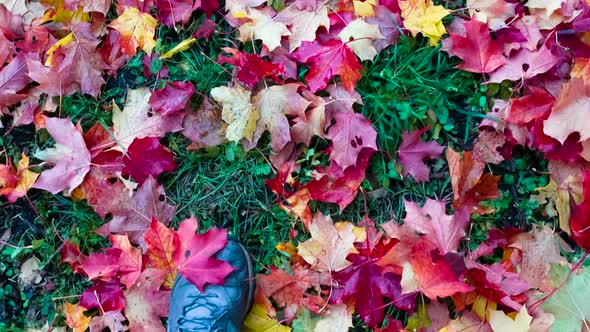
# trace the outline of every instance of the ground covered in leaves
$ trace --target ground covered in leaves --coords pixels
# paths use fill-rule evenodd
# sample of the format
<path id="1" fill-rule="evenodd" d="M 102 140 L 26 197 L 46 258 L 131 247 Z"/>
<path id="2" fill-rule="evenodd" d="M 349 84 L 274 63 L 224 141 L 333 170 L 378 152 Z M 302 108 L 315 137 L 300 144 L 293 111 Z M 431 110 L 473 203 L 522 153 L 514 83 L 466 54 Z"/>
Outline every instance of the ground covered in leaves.
<path id="1" fill-rule="evenodd" d="M 244 324 L 244 331 L 538 331 L 576 332 L 590 330 L 590 297 L 586 294 L 590 278 L 585 261 L 590 245 L 590 126 L 587 121 L 590 104 L 590 7 L 581 0 L 481 0 L 455 1 L 410 0 L 99 0 L 0 0 L 0 108 L 2 112 L 0 186 L 0 330 L 165 331 L 170 289 L 178 273 L 200 288 L 221 283 L 233 267 L 214 258 L 230 234 L 248 247 L 256 268 L 257 298 Z"/>

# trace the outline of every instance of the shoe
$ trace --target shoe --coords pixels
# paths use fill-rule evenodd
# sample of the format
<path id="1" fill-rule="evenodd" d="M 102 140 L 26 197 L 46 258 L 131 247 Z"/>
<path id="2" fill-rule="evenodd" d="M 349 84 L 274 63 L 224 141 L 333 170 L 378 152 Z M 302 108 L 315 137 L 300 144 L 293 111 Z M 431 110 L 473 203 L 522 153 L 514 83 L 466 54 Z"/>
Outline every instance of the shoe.
<path id="1" fill-rule="evenodd" d="M 168 321 L 168 332 L 239 332 L 245 317 L 249 311 L 253 301 L 255 286 L 253 267 L 249 255 L 244 246 L 234 240 L 229 240 L 227 246 L 217 254 L 216 258 L 226 261 L 236 269 L 226 277 L 224 285 L 207 285 L 202 294 L 196 286 L 179 274 L 176 279 L 172 289 Z"/>

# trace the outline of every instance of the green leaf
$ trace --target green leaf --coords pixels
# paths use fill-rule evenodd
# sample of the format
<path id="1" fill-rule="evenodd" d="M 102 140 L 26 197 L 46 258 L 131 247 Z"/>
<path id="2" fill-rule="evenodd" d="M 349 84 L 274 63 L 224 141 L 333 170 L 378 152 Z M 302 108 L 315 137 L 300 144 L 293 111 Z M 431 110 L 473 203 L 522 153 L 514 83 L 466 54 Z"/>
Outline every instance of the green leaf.
<path id="1" fill-rule="evenodd" d="M 299 313 L 297 318 L 293 321 L 292 326 L 292 332 L 303 332 L 314 331 L 316 325 L 320 318 L 320 317 L 312 314 L 310 310 L 303 308 Z"/>
<path id="2" fill-rule="evenodd" d="M 585 322 L 590 320 L 590 298 L 587 294 L 588 285 L 590 285 L 590 272 L 587 268 L 573 274 L 564 286 L 562 287 L 542 305 L 543 310 L 547 313 L 553 314 L 555 321 L 551 329 L 552 332 L 580 332 Z M 552 265 L 550 273 L 550 277 L 554 285 L 559 286 L 568 273 L 570 268 L 568 266 L 562 267 L 558 265 Z"/>

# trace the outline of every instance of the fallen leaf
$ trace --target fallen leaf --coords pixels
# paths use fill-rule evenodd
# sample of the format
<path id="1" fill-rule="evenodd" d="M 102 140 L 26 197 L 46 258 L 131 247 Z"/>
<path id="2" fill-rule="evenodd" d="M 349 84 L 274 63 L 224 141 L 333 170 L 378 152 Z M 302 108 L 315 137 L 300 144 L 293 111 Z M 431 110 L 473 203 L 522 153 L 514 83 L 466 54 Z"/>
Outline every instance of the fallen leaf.
<path id="1" fill-rule="evenodd" d="M 302 63 L 309 63 L 310 69 L 304 78 L 310 89 L 314 93 L 325 88 L 330 80 L 338 74 L 344 86 L 350 93 L 355 90 L 356 83 L 361 77 L 362 67 L 351 49 L 346 44 L 339 41 L 333 40 L 322 44 L 315 42 L 305 42 L 292 54 L 295 59 Z"/>
<path id="2" fill-rule="evenodd" d="M 370 24 L 359 18 L 349 23 L 338 35 L 342 42 L 347 44 L 362 61 L 367 60 L 371 60 L 371 62 L 378 53 L 373 45 L 373 41 L 383 38 L 377 25 Z"/>
<path id="3" fill-rule="evenodd" d="M 263 306 L 259 304 L 254 304 L 246 317 L 244 321 L 243 332 L 290 332 L 291 328 L 287 326 L 281 324 L 274 316 L 270 316 Z"/>
<path id="4" fill-rule="evenodd" d="M 155 36 L 155 29 L 158 23 L 156 19 L 152 17 L 149 13 L 143 12 L 134 7 L 124 6 L 124 10 L 122 14 L 110 23 L 109 27 L 120 32 L 120 39 L 121 49 L 123 53 L 132 56 L 136 54 L 139 47 L 149 55 L 151 55 L 153 49 L 156 45 Z"/>
<path id="5" fill-rule="evenodd" d="M 429 126 L 421 129 L 410 132 L 402 132 L 402 142 L 398 149 L 398 156 L 400 164 L 403 166 L 403 170 L 402 174 L 406 177 L 409 173 L 418 182 L 429 181 L 429 170 L 423 160 L 427 158 L 431 159 L 440 157 L 441 154 L 445 147 L 440 145 L 436 141 L 432 141 L 425 143 L 420 140 L 421 135 L 430 129 Z"/>
<path id="6" fill-rule="evenodd" d="M 238 28 L 239 32 L 238 39 L 242 42 L 246 42 L 250 40 L 262 40 L 263 45 L 267 47 L 270 52 L 280 46 L 282 36 L 291 36 L 291 33 L 285 24 L 276 20 L 267 12 L 252 8 L 247 9 L 247 17 L 250 21 L 243 24 Z"/>
<path id="7" fill-rule="evenodd" d="M 89 326 L 90 332 L 102 332 L 107 328 L 111 331 L 124 331 L 128 329 L 124 323 L 126 319 L 121 312 L 113 311 L 109 311 L 100 316 L 96 316 L 91 319 Z"/>
<path id="8" fill-rule="evenodd" d="M 17 55 L 6 65 L 0 68 L 0 110 L 5 107 L 10 106 L 20 101 L 25 99 L 28 95 L 19 93 L 31 82 L 31 80 L 27 73 L 27 58 L 23 55 Z"/>
<path id="9" fill-rule="evenodd" d="M 510 57 L 506 64 L 501 67 L 497 70 L 490 74 L 489 82 L 496 83 L 500 83 L 505 80 L 516 81 L 529 79 L 550 70 L 560 59 L 551 53 L 550 49 L 543 45 L 538 51 L 532 52 L 526 49 L 520 50 L 514 57 Z"/>
<path id="10" fill-rule="evenodd" d="M 312 42 L 316 40 L 316 33 L 319 28 L 323 27 L 328 31 L 330 27 L 330 20 L 328 14 L 328 8 L 324 5 L 320 5 L 311 10 L 302 10 L 297 8 L 297 6 L 289 6 L 284 10 L 280 11 L 274 19 L 285 24 L 290 27 L 289 44 L 289 51 L 292 52 L 298 48 L 304 42 Z"/>
<path id="11" fill-rule="evenodd" d="M 19 285 L 24 288 L 28 288 L 32 286 L 41 282 L 42 278 L 41 272 L 39 264 L 39 260 L 33 256 L 26 260 L 22 263 L 19 269 L 19 273 L 18 277 Z"/>
<path id="12" fill-rule="evenodd" d="M 214 100 L 222 105 L 222 119 L 229 125 L 226 129 L 226 138 L 231 141 L 238 142 L 243 138 L 251 141 L 256 128 L 256 124 L 261 114 L 253 106 L 250 100 L 250 91 L 246 90 L 240 86 L 232 88 L 226 87 L 216 87 L 211 90 L 211 95 Z"/>
<path id="13" fill-rule="evenodd" d="M 136 138 L 130 145 L 124 158 L 124 162 L 123 175 L 130 175 L 137 183 L 141 184 L 150 176 L 156 178 L 161 174 L 165 172 L 171 172 L 176 169 L 176 165 L 172 152 L 159 143 L 159 137 L 147 137 L 143 138 Z"/>
<path id="14" fill-rule="evenodd" d="M 460 58 L 464 61 L 454 68 L 462 69 L 462 70 L 479 73 L 490 73 L 506 63 L 506 59 L 502 53 L 503 49 L 501 43 L 496 40 L 492 40 L 489 32 L 488 25 L 481 22 L 472 17 L 470 20 L 463 23 L 465 31 L 463 35 L 451 32 L 450 37 L 443 42 L 443 50 L 452 55 Z"/>
<path id="15" fill-rule="evenodd" d="M 158 21 L 166 25 L 171 27 L 180 22 L 186 24 L 189 20 L 193 12 L 201 6 L 201 0 L 156 0 L 155 5 L 157 12 Z"/>
<path id="16" fill-rule="evenodd" d="M 505 160 L 499 150 L 506 143 L 506 139 L 503 133 L 501 133 L 491 130 L 480 130 L 479 134 L 474 144 L 472 152 L 474 159 L 478 161 L 487 163 L 498 164 Z"/>
<path id="17" fill-rule="evenodd" d="M 398 2 L 401 10 L 401 16 L 404 18 L 403 23 L 406 28 L 411 31 L 414 36 L 421 33 L 430 39 L 430 45 L 433 46 L 437 45 L 440 39 L 446 32 L 446 30 L 442 22 L 443 18 L 450 14 L 450 11 L 439 5 L 434 5 L 431 0 L 403 0 Z"/>
<path id="18" fill-rule="evenodd" d="M 127 235 L 121 235 L 111 234 L 108 241 L 112 244 L 111 248 L 116 249 L 121 251 L 118 258 L 118 262 L 119 267 L 118 271 L 120 278 L 120 282 L 125 285 L 127 289 L 131 288 L 139 277 L 143 266 L 142 253 L 140 249 L 132 246 Z"/>
<path id="19" fill-rule="evenodd" d="M 190 99 L 195 93 L 195 89 L 193 83 L 189 82 L 176 81 L 170 82 L 162 89 L 152 92 L 149 101 L 152 111 L 160 113 L 164 115 L 169 115 L 183 110 L 188 106 Z"/>
<path id="20" fill-rule="evenodd" d="M 164 275 L 159 271 L 151 269 L 147 269 L 142 272 L 137 283 L 125 292 L 125 315 L 129 323 L 129 331 L 166 331 L 161 321 L 161 317 L 167 317 L 170 299 L 170 291 L 161 291 L 159 289 L 164 279 Z"/>
<path id="21" fill-rule="evenodd" d="M 565 83 L 558 98 L 557 98 L 549 116 L 543 123 L 543 129 L 544 133 L 556 139 L 563 145 L 569 135 L 575 132 L 579 133 L 581 141 L 590 138 L 590 129 L 585 112 L 580 110 L 586 109 L 586 105 L 590 105 L 590 86 L 586 85 L 583 79 L 577 78 L 573 78 L 569 82 Z"/>
<path id="22" fill-rule="evenodd" d="M 81 133 L 76 129 L 69 118 L 64 119 L 45 117 L 47 131 L 54 139 L 56 143 L 55 147 L 34 153 L 35 157 L 55 165 L 49 170 L 43 171 L 32 188 L 41 189 L 56 194 L 63 191 L 65 195 L 71 195 L 72 191 L 79 186 L 90 169 L 91 156 L 86 146 Z"/>
<path id="23" fill-rule="evenodd" d="M 341 223 L 338 225 L 334 225 L 330 216 L 324 216 L 322 213 L 318 212 L 309 226 L 311 238 L 303 242 L 298 245 L 298 254 L 307 262 L 318 271 L 323 272 L 341 271 L 352 264 L 345 259 L 354 248 L 353 244 L 356 240 L 356 236 L 353 232 L 353 225 L 349 223 Z"/>
<path id="24" fill-rule="evenodd" d="M 418 204 L 404 200 L 404 204 L 406 209 L 406 216 L 403 221 L 417 232 L 423 234 L 425 239 L 438 248 L 443 255 L 449 252 L 456 252 L 459 248 L 460 242 L 466 235 L 465 230 L 470 221 L 469 212 L 463 209 L 456 211 L 454 215 L 446 215 L 446 207 L 444 202 L 430 199 L 427 199 L 423 207 L 419 207 Z"/>
<path id="25" fill-rule="evenodd" d="M 149 102 L 151 94 L 148 88 L 143 87 L 135 90 L 127 90 L 127 96 L 123 111 L 113 102 L 113 134 L 116 140 L 117 145 L 112 148 L 125 153 L 135 138 L 154 137 L 160 137 L 169 132 L 175 132 L 182 129 L 183 114 L 177 113 L 167 116 L 156 113 L 150 113 L 150 106 Z"/>
<path id="26" fill-rule="evenodd" d="M 70 304 L 69 302 L 65 302 L 64 312 L 66 317 L 66 323 L 68 327 L 72 328 L 74 332 L 84 332 L 88 328 L 91 318 L 84 315 L 84 311 L 85 309 L 78 305 Z"/>
<path id="27" fill-rule="evenodd" d="M 336 332 L 347 331 L 353 327 L 352 320 L 352 314 L 348 310 L 346 304 L 339 304 L 337 305 L 331 305 L 327 306 L 327 314 L 323 315 L 317 323 L 315 327 L 314 332 Z"/>
<path id="28" fill-rule="evenodd" d="M 257 109 L 260 114 L 260 118 L 257 123 L 257 132 L 262 132 L 266 130 L 270 131 L 272 147 L 274 151 L 280 151 L 285 145 L 291 141 L 289 121 L 285 115 L 303 115 L 305 111 L 311 102 L 302 97 L 297 90 L 302 86 L 297 83 L 290 83 L 288 84 L 271 86 L 263 89 L 252 98 L 252 105 Z"/>
<path id="29" fill-rule="evenodd" d="M 338 112 L 333 115 L 336 123 L 330 128 L 326 137 L 332 141 L 333 146 L 329 157 L 339 165 L 343 169 L 356 164 L 362 150 L 377 151 L 376 138 L 377 134 L 370 121 L 365 118 L 362 114 L 350 112 Z"/>
<path id="30" fill-rule="evenodd" d="M 190 139 L 193 142 L 186 148 L 190 150 L 194 150 L 206 147 L 218 146 L 226 142 L 225 133 L 225 127 L 221 119 L 221 110 L 207 98 L 206 98 L 199 109 L 195 112 L 189 112 L 185 117 L 183 121 L 183 135 Z"/>

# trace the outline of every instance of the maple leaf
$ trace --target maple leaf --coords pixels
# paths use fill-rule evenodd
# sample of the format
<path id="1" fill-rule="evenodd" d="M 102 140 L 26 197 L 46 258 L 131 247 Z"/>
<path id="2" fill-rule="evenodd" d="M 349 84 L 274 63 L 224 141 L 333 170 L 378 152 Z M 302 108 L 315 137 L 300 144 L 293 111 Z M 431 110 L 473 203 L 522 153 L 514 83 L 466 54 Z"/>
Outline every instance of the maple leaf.
<path id="1" fill-rule="evenodd" d="M 393 13 L 390 9 L 383 5 L 379 5 L 375 7 L 375 16 L 366 18 L 366 21 L 371 24 L 375 24 L 379 27 L 380 33 L 384 37 L 373 42 L 373 45 L 379 53 L 380 52 L 389 46 L 394 44 L 400 35 L 399 27 L 402 26 L 402 21 L 399 13 Z"/>
<path id="2" fill-rule="evenodd" d="M 91 32 L 90 23 L 82 22 L 72 27 L 72 32 L 54 44 L 47 52 L 47 58 L 43 66 L 38 63 L 29 60 L 29 75 L 32 79 L 40 84 L 39 89 L 51 96 L 68 95 L 77 91 L 97 97 L 105 81 L 102 77 L 102 70 L 108 68 L 102 57 L 96 52 L 97 45 L 101 42 Z"/>
<path id="3" fill-rule="evenodd" d="M 109 311 L 100 316 L 96 316 L 91 319 L 89 326 L 90 332 L 101 332 L 108 328 L 111 331 L 123 331 L 128 330 L 124 323 L 126 320 L 125 316 L 123 316 L 121 312 L 113 311 Z"/>
<path id="4" fill-rule="evenodd" d="M 111 233 L 120 233 L 127 234 L 131 243 L 138 244 L 145 250 L 144 234 L 149 227 L 153 216 L 166 226 L 171 221 L 174 215 L 175 207 L 166 203 L 166 197 L 163 187 L 156 182 L 152 177 L 148 177 L 137 190 L 132 198 L 121 202 L 121 210 L 116 214 L 114 214 L 112 220 L 108 223 L 103 225 L 98 232 L 105 236 Z"/>
<path id="5" fill-rule="evenodd" d="M 202 234 L 195 234 L 198 227 L 197 221 L 192 217 L 180 223 L 180 225 L 177 233 L 180 240 L 180 250 L 175 253 L 174 261 L 180 274 L 182 275 L 193 284 L 202 292 L 207 284 L 223 284 L 225 277 L 235 270 L 227 261 L 212 257 L 226 246 L 227 242 L 227 231 L 214 227 Z"/>
<path id="6" fill-rule="evenodd" d="M 291 328 L 287 326 L 283 325 L 276 319 L 275 315 L 271 315 L 262 305 L 255 303 L 246 317 L 244 321 L 243 332 L 290 332 Z"/>
<path id="7" fill-rule="evenodd" d="M 382 273 L 377 265 L 366 261 L 365 264 L 361 263 L 358 267 L 351 267 L 335 277 L 343 282 L 344 285 L 342 289 L 335 289 L 331 298 L 338 303 L 350 300 L 354 300 L 355 306 L 355 310 L 362 319 L 366 322 L 369 327 L 374 328 L 383 322 L 385 315 L 384 308 L 386 307 L 384 297 L 391 299 L 393 305 L 399 309 L 409 312 L 413 310 L 415 302 L 415 295 L 401 295 L 400 276 L 390 273 Z"/>
<path id="8" fill-rule="evenodd" d="M 314 332 L 334 332 L 347 331 L 353 327 L 352 320 L 352 314 L 348 310 L 346 304 L 340 304 L 336 305 L 330 305 L 327 307 L 328 313 L 322 316 L 320 320 L 317 323 L 314 329 Z"/>
<path id="9" fill-rule="evenodd" d="M 132 56 L 136 54 L 138 47 L 145 51 L 150 56 L 156 44 L 154 39 L 155 33 L 155 29 L 158 23 L 156 19 L 152 17 L 149 13 L 143 12 L 134 7 L 127 6 L 123 6 L 124 10 L 120 16 L 109 24 L 109 27 L 119 32 L 120 34 L 120 39 L 121 49 L 123 53 Z"/>
<path id="10" fill-rule="evenodd" d="M 304 78 L 310 89 L 314 93 L 325 88 L 330 80 L 338 74 L 344 86 L 351 93 L 354 91 L 356 83 L 361 77 L 362 67 L 351 49 L 344 43 L 334 40 L 321 44 L 314 42 L 305 42 L 292 54 L 295 59 L 302 63 L 309 63 L 310 69 Z"/>
<path id="11" fill-rule="evenodd" d="M 159 222 L 156 218 L 153 218 L 148 229 L 146 231 L 144 237 L 150 266 L 166 272 L 166 278 L 163 283 L 167 286 L 171 286 L 176 278 L 176 266 L 174 262 L 174 255 L 179 251 L 180 245 L 180 240 L 177 233 L 173 230 L 168 228 L 163 224 Z"/>
<path id="12" fill-rule="evenodd" d="M 70 304 L 69 302 L 65 302 L 64 311 L 66 318 L 66 323 L 68 327 L 72 328 L 74 332 L 83 332 L 87 329 L 90 322 L 91 318 L 84 315 L 84 308 L 78 305 Z"/>
<path id="13" fill-rule="evenodd" d="M 340 271 L 351 265 L 351 262 L 346 260 L 347 255 L 354 249 L 353 243 L 357 241 L 357 236 L 353 232 L 353 225 L 350 223 L 344 223 L 334 224 L 330 216 L 324 216 L 321 212 L 317 212 L 309 226 L 311 238 L 303 242 L 298 245 L 298 254 L 307 262 L 318 271 L 323 272 Z"/>
<path id="14" fill-rule="evenodd" d="M 452 270 L 450 265 L 442 259 L 435 262 L 431 254 L 431 246 L 426 243 L 421 241 L 412 247 L 412 252 L 409 258 L 409 264 L 404 266 L 404 274 L 409 273 L 409 276 L 403 276 L 404 278 L 410 278 L 414 279 L 420 291 L 431 300 L 435 300 L 439 297 L 444 297 L 451 296 L 457 293 L 464 293 L 472 290 L 472 287 L 458 280 L 458 278 Z"/>
<path id="15" fill-rule="evenodd" d="M 373 45 L 373 41 L 383 38 L 377 25 L 372 24 L 365 22 L 365 20 L 359 18 L 349 23 L 338 35 L 342 42 L 347 44 L 362 61 L 367 60 L 371 60 L 371 62 L 378 53 Z"/>
<path id="16" fill-rule="evenodd" d="M 545 116 L 551 109 L 555 101 L 555 98 L 545 90 L 537 87 L 531 86 L 530 88 L 530 93 L 522 97 L 510 99 L 510 104 L 507 117 L 505 118 L 506 122 L 522 125 L 538 119 L 545 118 Z"/>
<path id="17" fill-rule="evenodd" d="M 122 289 L 118 280 L 114 279 L 108 282 L 100 281 L 95 282 L 95 285 L 86 289 L 83 293 L 80 299 L 80 305 L 89 310 L 92 309 L 97 309 L 101 312 L 117 311 L 118 312 L 125 308 L 125 303 Z"/>
<path id="18" fill-rule="evenodd" d="M 269 51 L 272 51 L 281 45 L 281 37 L 291 35 L 291 33 L 284 23 L 281 22 L 274 19 L 268 11 L 264 11 L 252 8 L 247 9 L 247 17 L 250 21 L 241 25 L 238 29 L 239 33 L 238 39 L 242 42 L 246 42 L 250 40 L 262 40 L 263 45 L 267 47 Z"/>
<path id="19" fill-rule="evenodd" d="M 463 63 L 455 67 L 467 71 L 479 73 L 490 73 L 506 63 L 506 59 L 502 53 L 503 49 L 501 43 L 491 39 L 487 24 L 481 22 L 472 17 L 470 20 L 463 23 L 465 31 L 464 35 L 453 33 L 449 33 L 450 37 L 443 42 L 443 50 L 452 55 L 462 59 Z"/>
<path id="20" fill-rule="evenodd" d="M 523 306 L 520 312 L 513 319 L 507 316 L 503 311 L 491 310 L 489 322 L 493 331 L 496 332 L 506 331 L 523 332 L 528 332 L 530 325 L 532 321 L 533 317 L 529 315 L 527 311 L 526 306 Z"/>
<path id="21" fill-rule="evenodd" d="M 226 138 L 231 141 L 239 142 L 243 137 L 250 141 L 256 128 L 256 124 L 261 114 L 253 107 L 250 98 L 250 91 L 246 90 L 240 86 L 232 88 L 226 87 L 216 87 L 211 90 L 211 96 L 216 102 L 221 103 L 223 107 L 222 114 L 222 119 L 229 125 L 226 129 Z"/>
<path id="22" fill-rule="evenodd" d="M 152 265 L 166 272 L 166 285 L 171 286 L 177 271 L 202 291 L 206 284 L 222 284 L 225 278 L 234 268 L 225 261 L 212 257 L 227 245 L 227 231 L 215 227 L 203 234 L 195 234 L 198 227 L 196 220 L 191 217 L 180 224 L 178 232 L 169 229 L 155 219 L 151 222 L 150 227 L 145 235 L 148 256 Z"/>
<path id="23" fill-rule="evenodd" d="M 70 195 L 75 188 L 79 186 L 90 169 L 91 156 L 86 146 L 81 133 L 76 129 L 69 118 L 60 119 L 56 118 L 44 117 L 46 122 L 46 128 L 48 132 L 54 139 L 56 143 L 54 148 L 51 148 L 35 153 L 35 157 L 46 161 L 55 165 L 52 169 L 43 171 L 32 188 L 41 189 L 46 190 L 54 194 L 63 191 L 65 195 Z"/>
<path id="24" fill-rule="evenodd" d="M 567 261 L 561 256 L 558 241 L 557 234 L 547 226 L 540 229 L 535 228 L 531 232 L 519 234 L 516 241 L 510 245 L 510 247 L 520 249 L 522 256 L 521 268 L 519 274 L 522 279 L 528 282 L 530 288 L 537 288 L 544 292 L 550 291 L 552 287 L 549 277 L 549 273 L 551 264 L 565 264 Z"/>
<path id="25" fill-rule="evenodd" d="M 321 292 L 320 285 L 322 280 L 322 274 L 299 266 L 292 269 L 294 270 L 292 275 L 281 269 L 272 268 L 270 274 L 260 276 L 257 280 L 257 284 L 264 294 L 266 296 L 275 300 L 279 306 L 284 307 L 291 312 L 296 313 L 306 296 L 306 292 L 310 289 L 314 289 L 318 292 Z M 329 276 L 324 276 L 326 282 L 329 282 Z"/>
<path id="26" fill-rule="evenodd" d="M 446 32 L 446 30 L 442 22 L 443 18 L 450 14 L 450 11 L 439 5 L 434 5 L 431 0 L 404 0 L 399 2 L 399 6 L 401 10 L 401 14 L 404 19 L 403 23 L 406 28 L 411 31 L 413 35 L 421 33 L 430 39 L 430 45 L 433 46 L 437 45 L 440 39 Z"/>
<path id="27" fill-rule="evenodd" d="M 296 6 L 290 6 L 278 13 L 274 19 L 275 20 L 283 23 L 288 26 L 291 34 L 289 36 L 289 51 L 292 52 L 298 48 L 304 42 L 312 42 L 316 40 L 316 33 L 319 28 L 322 27 L 329 31 L 330 25 L 330 20 L 328 14 L 328 8 L 324 5 L 319 5 L 315 8 L 307 9 L 301 9 Z"/>
<path id="28" fill-rule="evenodd" d="M 369 163 L 369 160 L 373 153 L 372 149 L 362 149 L 358 157 L 356 165 L 351 166 L 342 171 L 341 167 L 333 162 L 327 170 L 319 169 L 315 179 L 308 183 L 302 190 L 306 191 L 312 199 L 319 201 L 336 203 L 342 210 L 352 202 L 356 196 L 360 186 L 365 177 L 365 173 Z M 306 193 L 302 193 L 304 197 Z"/>
<path id="29" fill-rule="evenodd" d="M 465 230 L 469 222 L 469 212 L 464 209 L 456 211 L 454 215 L 448 215 L 444 212 L 446 211 L 445 202 L 427 199 L 423 207 L 419 207 L 418 204 L 404 200 L 404 204 L 406 208 L 406 216 L 403 222 L 411 227 L 419 233 L 424 234 L 424 238 L 439 249 L 443 255 L 449 252 L 456 252 L 459 247 L 460 242 L 465 235 Z"/>
<path id="30" fill-rule="evenodd" d="M 467 0 L 466 4 L 469 9 L 470 15 L 480 21 L 489 25 L 490 29 L 494 31 L 507 27 L 505 22 L 510 18 L 515 16 L 515 10 L 516 4 L 508 3 L 502 0 Z"/>
<path id="31" fill-rule="evenodd" d="M 398 150 L 398 156 L 400 164 L 404 167 L 402 174 L 406 177 L 409 173 L 417 182 L 425 181 L 429 181 L 429 170 L 423 160 L 427 158 L 439 158 L 445 147 L 434 141 L 425 143 L 420 140 L 421 135 L 430 129 L 429 126 L 421 129 L 410 132 L 402 132 L 402 142 Z"/>
<path id="32" fill-rule="evenodd" d="M 491 130 L 481 130 L 475 142 L 472 150 L 474 159 L 481 162 L 497 164 L 505 160 L 501 153 L 498 150 L 503 147 L 506 142 L 506 138 L 503 133 L 501 133 Z"/>
<path id="33" fill-rule="evenodd" d="M 590 282 L 590 270 L 583 268 L 574 273 L 565 281 L 570 270 L 569 266 L 552 265 L 550 274 L 553 286 L 558 287 L 556 292 L 545 301 L 540 307 L 547 313 L 553 315 L 555 321 L 550 331 L 583 331 L 590 317 L 590 302 L 584 290 Z M 560 286 L 564 281 L 564 285 Z"/>
<path id="34" fill-rule="evenodd" d="M 475 160 L 472 152 L 464 152 L 461 154 L 448 147 L 446 151 L 446 157 L 449 165 L 449 169 L 454 196 L 453 205 L 456 208 L 465 206 L 471 208 L 477 207 L 481 201 L 497 198 L 499 197 L 498 186 L 499 176 L 494 176 L 489 173 L 482 176 L 485 165 L 485 163 L 480 161 Z"/>
<path id="35" fill-rule="evenodd" d="M 31 81 L 30 77 L 27 74 L 27 60 L 24 55 L 19 54 L 10 61 L 6 66 L 2 67 L 0 65 L 0 110 L 5 107 L 10 106 L 26 98 L 27 94 L 19 94 Z"/>
<path id="36" fill-rule="evenodd" d="M 39 174 L 29 170 L 29 158 L 22 152 L 21 158 L 17 164 L 16 173 L 13 174 L 12 166 L 2 165 L 2 170 L 0 170 L 0 179 L 0 195 L 4 195 L 10 203 L 14 203 L 17 199 L 26 195 L 28 191 L 34 184 L 38 178 Z"/>
<path id="37" fill-rule="evenodd" d="M 502 263 L 497 263 L 490 265 L 485 265 L 469 260 L 464 260 L 468 269 L 466 277 L 469 282 L 476 290 L 480 294 L 485 294 L 485 299 L 495 303 L 499 303 L 509 308 L 518 310 L 527 299 L 525 292 L 529 290 L 529 286 L 527 282 L 521 279 L 517 273 L 509 271 Z"/>
<path id="38" fill-rule="evenodd" d="M 559 61 L 559 58 L 553 55 L 549 48 L 543 45 L 536 51 L 532 52 L 526 49 L 520 50 L 514 57 L 510 57 L 506 64 L 497 70 L 490 74 L 490 78 L 488 82 L 500 83 L 504 80 L 510 80 L 514 81 L 521 80 L 526 80 L 548 71 Z"/>
<path id="39" fill-rule="evenodd" d="M 160 318 L 167 317 L 170 299 L 170 291 L 163 291 L 159 290 L 165 276 L 160 271 L 152 269 L 147 269 L 143 271 L 138 280 L 132 287 L 125 292 L 125 316 L 129 322 L 129 327 L 130 331 L 165 331 Z"/>
<path id="40" fill-rule="evenodd" d="M 221 119 L 221 110 L 206 97 L 201 106 L 197 112 L 189 112 L 185 117 L 183 121 L 183 135 L 190 139 L 193 142 L 187 148 L 191 150 L 220 145 L 226 142 L 224 125 Z"/>
<path id="41" fill-rule="evenodd" d="M 227 63 L 239 69 L 236 76 L 240 81 L 250 86 L 252 86 L 263 78 L 267 77 L 275 81 L 279 80 L 278 75 L 279 75 L 284 73 L 284 66 L 280 63 L 274 63 L 266 61 L 260 56 L 256 54 L 248 54 L 232 48 L 223 48 L 223 51 L 231 54 L 231 56 L 227 57 L 219 55 L 218 60 L 219 63 Z"/>
<path id="42" fill-rule="evenodd" d="M 64 0 L 63 3 L 64 8 L 71 11 L 77 11 L 79 7 L 82 7 L 82 11 L 85 13 L 93 12 L 97 12 L 102 14 L 106 16 L 107 13 L 110 8 L 111 4 L 111 0 Z"/>
<path id="43" fill-rule="evenodd" d="M 109 280 L 115 276 L 119 269 L 118 261 L 119 253 L 107 252 L 105 253 L 91 253 L 84 261 L 80 266 L 81 270 L 86 274 L 89 279 L 98 279 Z"/>
<path id="44" fill-rule="evenodd" d="M 201 0 L 157 0 L 155 4 L 157 11 L 157 16 L 158 20 L 168 26 L 172 26 L 179 22 L 186 24 L 190 18 L 193 12 L 201 6 Z"/>
<path id="45" fill-rule="evenodd" d="M 252 98 L 252 104 L 260 112 L 260 118 L 257 124 L 257 133 L 266 130 L 270 131 L 271 137 L 272 147 L 274 151 L 280 151 L 285 145 L 291 141 L 290 132 L 290 126 L 286 115 L 303 115 L 305 111 L 311 102 L 304 98 L 297 92 L 301 85 L 297 83 L 291 83 L 287 84 L 271 86 L 260 91 L 257 95 Z"/>
<path id="46" fill-rule="evenodd" d="M 117 144 L 113 149 L 125 152 L 136 138 L 153 137 L 158 137 L 162 136 L 168 132 L 174 132 L 182 129 L 182 122 L 184 114 L 178 112 L 167 116 L 156 113 L 150 113 L 150 106 L 149 102 L 151 94 L 148 88 L 143 87 L 135 90 L 128 90 L 124 108 L 123 111 L 113 102 L 113 135 L 115 136 Z"/>
<path id="47" fill-rule="evenodd" d="M 176 165 L 172 152 L 160 144 L 158 137 L 146 137 L 144 138 L 136 138 L 129 147 L 127 153 L 124 158 L 124 163 L 123 174 L 132 176 L 131 177 L 140 184 L 150 176 L 157 178 L 161 173 L 175 171 Z"/>
<path id="48" fill-rule="evenodd" d="M 120 252 L 117 263 L 119 267 L 118 269 L 118 273 L 120 277 L 120 282 L 125 285 L 129 289 L 134 284 L 141 274 L 142 266 L 142 254 L 140 249 L 133 247 L 130 243 L 127 235 L 118 235 L 112 234 L 108 237 L 112 247 L 106 250 L 116 249 L 121 251 Z"/>
<path id="49" fill-rule="evenodd" d="M 333 160 L 343 169 L 356 164 L 358 157 L 362 150 L 377 151 L 376 138 L 377 134 L 370 121 L 365 118 L 362 114 L 350 112 L 338 112 L 332 115 L 336 122 L 329 130 L 326 138 L 332 140 L 333 147 L 329 157 Z"/>
<path id="50" fill-rule="evenodd" d="M 175 81 L 173 82 L 169 82 L 163 89 L 154 91 L 150 96 L 149 103 L 153 112 L 159 112 L 164 115 L 169 115 L 185 109 L 189 103 L 191 97 L 194 95 L 195 91 L 194 85 L 190 82 Z"/>
<path id="51" fill-rule="evenodd" d="M 575 132 L 579 133 L 582 141 L 590 138 L 590 128 L 587 121 L 586 112 L 582 111 L 590 102 L 590 86 L 586 85 L 583 79 L 577 78 L 573 78 L 569 82 L 565 83 L 558 98 L 557 99 L 549 116 L 543 123 L 543 130 L 545 134 L 554 138 L 563 144 L 569 135 Z"/>

